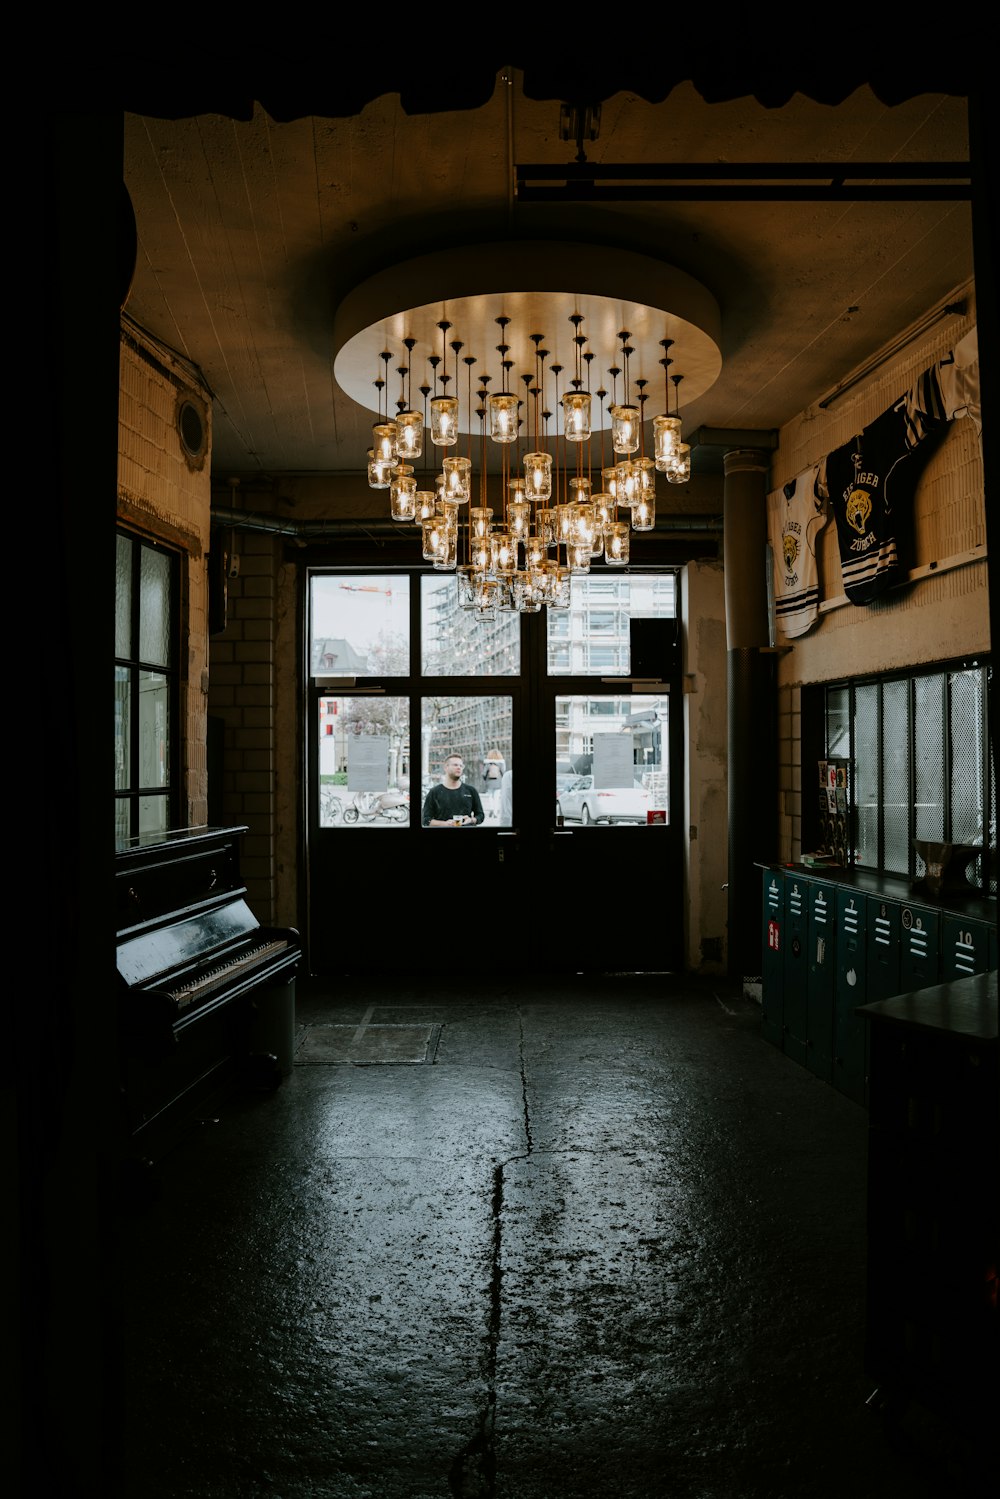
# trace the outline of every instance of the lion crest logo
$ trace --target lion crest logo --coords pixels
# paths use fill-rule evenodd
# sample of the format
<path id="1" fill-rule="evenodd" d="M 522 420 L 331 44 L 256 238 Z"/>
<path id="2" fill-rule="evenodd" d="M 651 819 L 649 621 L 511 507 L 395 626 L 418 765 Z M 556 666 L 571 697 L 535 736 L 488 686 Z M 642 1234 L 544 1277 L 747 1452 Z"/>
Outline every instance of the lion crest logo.
<path id="1" fill-rule="evenodd" d="M 848 499 L 846 507 L 846 517 L 848 524 L 860 534 L 864 534 L 867 528 L 872 509 L 872 502 L 870 493 L 866 490 L 859 488 L 853 490 Z"/>
<path id="2" fill-rule="evenodd" d="M 785 534 L 782 539 L 782 545 L 785 568 L 786 572 L 791 573 L 794 569 L 799 552 L 799 542 L 797 537 L 792 534 Z"/>

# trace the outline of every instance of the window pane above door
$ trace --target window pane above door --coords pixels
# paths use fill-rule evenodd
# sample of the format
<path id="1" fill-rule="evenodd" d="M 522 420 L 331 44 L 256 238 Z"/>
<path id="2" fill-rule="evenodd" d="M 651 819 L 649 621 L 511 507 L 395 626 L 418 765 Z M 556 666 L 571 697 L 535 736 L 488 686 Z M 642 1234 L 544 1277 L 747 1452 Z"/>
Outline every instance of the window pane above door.
<path id="1" fill-rule="evenodd" d="M 361 575 L 314 576 L 310 581 L 310 669 L 312 677 L 357 678 L 409 675 L 410 664 L 409 578 L 405 575 L 369 574 Z"/>
<path id="2" fill-rule="evenodd" d="M 499 610 L 493 619 L 481 619 L 473 610 L 460 607 L 455 573 L 421 577 L 421 673 L 425 676 L 466 676 L 473 677 L 518 675 L 520 671 L 520 618 L 516 612 Z"/>
<path id="3" fill-rule="evenodd" d="M 630 624 L 633 619 L 676 619 L 676 580 L 673 574 L 623 574 L 614 576 L 579 576 L 573 578 L 569 611 L 549 611 L 547 617 L 547 669 L 549 676 L 629 675 L 632 667 L 631 656 Z"/>

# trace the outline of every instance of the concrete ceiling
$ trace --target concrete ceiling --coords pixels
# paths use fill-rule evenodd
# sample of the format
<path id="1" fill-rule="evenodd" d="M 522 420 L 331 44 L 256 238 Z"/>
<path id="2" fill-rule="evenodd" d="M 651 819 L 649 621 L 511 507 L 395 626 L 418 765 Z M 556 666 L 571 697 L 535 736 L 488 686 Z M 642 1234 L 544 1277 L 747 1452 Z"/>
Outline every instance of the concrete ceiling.
<path id="1" fill-rule="evenodd" d="M 337 315 L 365 280 L 405 260 L 466 248 L 475 268 L 480 244 L 543 240 L 568 245 L 567 286 L 574 289 L 573 245 L 603 247 L 613 268 L 616 249 L 664 263 L 698 284 L 718 310 L 719 376 L 681 408 L 686 436 L 701 428 L 772 430 L 821 399 L 896 333 L 969 286 L 974 270 L 969 202 L 913 197 L 868 200 L 871 187 L 899 194 L 901 184 L 863 171 L 839 197 L 823 182 L 792 199 L 792 184 L 741 171 L 748 163 L 891 164 L 966 162 L 969 154 L 966 99 L 949 93 L 920 93 L 887 103 L 865 83 L 836 104 L 795 93 L 777 108 L 751 96 L 709 101 L 689 82 L 680 82 L 658 103 L 623 90 L 603 99 L 596 140 L 561 139 L 559 99 L 525 97 L 522 74 L 502 70 L 488 98 L 470 108 L 407 113 L 397 92 L 373 98 L 349 116 L 304 115 L 279 121 L 258 103 L 242 119 L 226 113 L 125 113 L 125 180 L 136 219 L 138 252 L 124 312 L 151 334 L 199 368 L 213 395 L 213 476 L 363 473 L 375 412 L 342 390 L 335 375 Z M 526 201 L 528 183 L 515 190 L 518 166 L 571 164 L 581 149 L 598 171 L 614 164 L 732 166 L 732 181 L 644 182 L 645 196 L 571 201 L 558 171 L 553 201 Z M 663 408 L 664 378 L 646 357 L 650 418 Z M 385 386 L 388 406 L 400 395 L 394 356 Z"/>

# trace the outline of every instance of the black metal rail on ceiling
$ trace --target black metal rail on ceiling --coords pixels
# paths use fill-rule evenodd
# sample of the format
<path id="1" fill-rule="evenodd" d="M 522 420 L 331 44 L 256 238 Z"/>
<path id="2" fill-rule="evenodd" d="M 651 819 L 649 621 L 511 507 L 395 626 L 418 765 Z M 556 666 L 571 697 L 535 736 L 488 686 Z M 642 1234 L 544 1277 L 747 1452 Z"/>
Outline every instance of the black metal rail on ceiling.
<path id="1" fill-rule="evenodd" d="M 893 201 L 963 201 L 973 195 L 969 162 L 849 162 L 773 163 L 532 163 L 515 165 L 515 193 L 519 202 L 684 201 L 690 202 Z"/>

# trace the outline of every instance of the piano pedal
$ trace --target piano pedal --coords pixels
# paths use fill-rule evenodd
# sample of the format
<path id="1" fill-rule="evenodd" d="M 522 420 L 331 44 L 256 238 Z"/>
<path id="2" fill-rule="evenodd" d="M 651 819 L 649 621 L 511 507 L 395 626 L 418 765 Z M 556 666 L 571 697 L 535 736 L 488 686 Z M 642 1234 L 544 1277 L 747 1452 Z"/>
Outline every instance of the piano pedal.
<path id="1" fill-rule="evenodd" d="M 256 1092 L 268 1092 L 276 1090 L 282 1080 L 283 1074 L 277 1056 L 270 1053 L 253 1053 L 241 1059 L 239 1070 L 240 1085 L 246 1090 Z"/>

